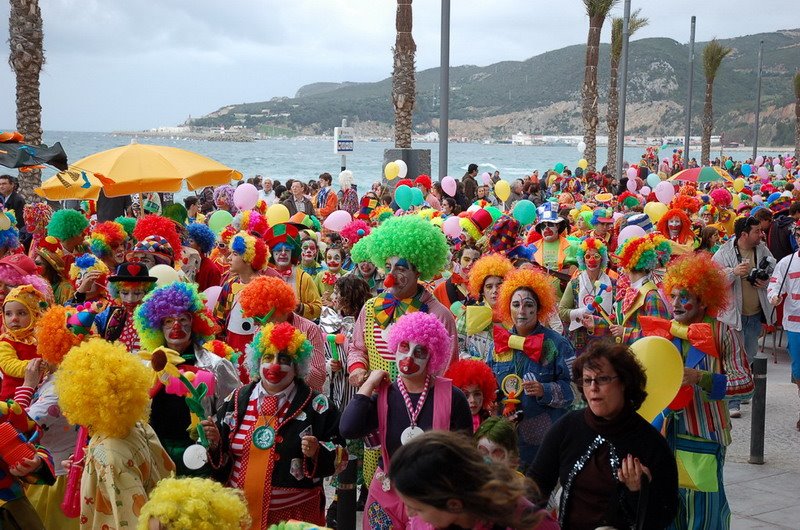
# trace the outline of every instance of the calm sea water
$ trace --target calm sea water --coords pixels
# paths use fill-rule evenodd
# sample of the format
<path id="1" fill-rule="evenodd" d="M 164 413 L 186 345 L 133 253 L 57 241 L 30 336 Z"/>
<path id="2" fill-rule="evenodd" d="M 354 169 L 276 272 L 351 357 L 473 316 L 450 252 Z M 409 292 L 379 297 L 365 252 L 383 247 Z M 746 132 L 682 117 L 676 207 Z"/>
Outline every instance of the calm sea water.
<path id="1" fill-rule="evenodd" d="M 340 156 L 333 154 L 333 141 L 322 139 L 276 139 L 244 143 L 155 138 L 137 138 L 138 143 L 166 145 L 187 149 L 209 157 L 240 171 L 247 179 L 258 174 L 283 181 L 289 178 L 297 178 L 307 181 L 326 171 L 334 175 L 334 186 L 340 167 Z M 462 177 L 469 163 L 478 163 L 480 172 L 498 169 L 505 181 L 530 174 L 535 169 L 542 171 L 560 162 L 573 169 L 581 157 L 574 146 L 517 146 L 505 144 L 482 144 L 450 143 L 447 175 Z M 44 142 L 49 145 L 61 141 L 71 163 L 94 153 L 130 143 L 130 137 L 113 135 L 106 133 L 48 131 L 44 135 Z M 353 173 L 361 194 L 370 188 L 371 183 L 382 178 L 383 151 L 394 146 L 386 142 L 356 141 L 353 153 L 347 156 L 347 166 Z M 431 149 L 432 175 L 438 175 L 438 144 L 418 143 L 413 147 Z M 638 161 L 644 149 L 629 147 L 625 149 L 625 160 Z M 606 147 L 599 147 L 598 159 L 602 161 L 606 159 Z M 56 171 L 46 170 L 43 178 L 51 176 Z M 690 156 L 699 157 L 699 152 L 692 151 Z M 748 155 L 741 153 L 742 158 Z"/>

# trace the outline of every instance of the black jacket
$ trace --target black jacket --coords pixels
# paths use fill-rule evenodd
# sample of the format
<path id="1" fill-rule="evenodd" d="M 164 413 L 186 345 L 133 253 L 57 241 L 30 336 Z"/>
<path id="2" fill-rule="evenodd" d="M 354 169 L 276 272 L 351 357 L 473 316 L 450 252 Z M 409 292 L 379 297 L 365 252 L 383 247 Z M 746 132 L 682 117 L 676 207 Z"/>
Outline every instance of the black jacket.
<path id="1" fill-rule="evenodd" d="M 24 228 L 23 210 L 26 203 L 25 199 L 20 194 L 15 191 L 8 196 L 3 203 L 4 209 L 13 211 L 15 215 L 17 228 L 21 230 Z"/>

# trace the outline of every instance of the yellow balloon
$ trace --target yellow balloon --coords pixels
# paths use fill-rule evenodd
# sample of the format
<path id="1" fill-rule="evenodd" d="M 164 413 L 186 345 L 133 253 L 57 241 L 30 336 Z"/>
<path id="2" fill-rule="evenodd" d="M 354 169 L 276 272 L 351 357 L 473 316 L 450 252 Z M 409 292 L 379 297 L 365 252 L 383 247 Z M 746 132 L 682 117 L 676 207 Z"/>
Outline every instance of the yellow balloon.
<path id="1" fill-rule="evenodd" d="M 646 387 L 647 397 L 637 412 L 650 423 L 670 404 L 677 394 L 682 383 L 684 368 L 683 359 L 675 346 L 668 340 L 662 337 L 650 336 L 639 339 L 631 345 L 631 349 L 635 356 L 643 367 L 647 378 Z"/>
<path id="2" fill-rule="evenodd" d="M 580 159 L 577 164 L 580 168 L 585 170 L 588 166 L 588 161 L 585 159 Z"/>
<path id="3" fill-rule="evenodd" d="M 505 180 L 499 180 L 495 185 L 494 190 L 495 196 L 502 201 L 506 201 L 509 197 L 511 193 L 510 185 Z"/>
<path id="4" fill-rule="evenodd" d="M 400 169 L 399 165 L 395 162 L 390 162 L 385 166 L 384 173 L 385 177 L 389 180 L 393 180 L 399 175 Z"/>
<path id="5" fill-rule="evenodd" d="M 658 202 L 650 202 L 645 205 L 644 209 L 644 213 L 647 214 L 653 223 L 657 223 L 663 216 L 668 210 L 668 206 L 662 203 Z"/>
<path id="6" fill-rule="evenodd" d="M 745 180 L 741 177 L 735 179 L 733 183 L 733 187 L 736 192 L 740 192 L 745 186 Z"/>
<path id="7" fill-rule="evenodd" d="M 737 209 L 740 203 L 740 196 L 737 194 L 732 194 L 732 206 Z"/>
<path id="8" fill-rule="evenodd" d="M 274 225 L 288 222 L 290 218 L 290 213 L 286 206 L 282 204 L 274 204 L 268 208 L 267 213 L 267 220 L 270 226 L 274 226 Z"/>

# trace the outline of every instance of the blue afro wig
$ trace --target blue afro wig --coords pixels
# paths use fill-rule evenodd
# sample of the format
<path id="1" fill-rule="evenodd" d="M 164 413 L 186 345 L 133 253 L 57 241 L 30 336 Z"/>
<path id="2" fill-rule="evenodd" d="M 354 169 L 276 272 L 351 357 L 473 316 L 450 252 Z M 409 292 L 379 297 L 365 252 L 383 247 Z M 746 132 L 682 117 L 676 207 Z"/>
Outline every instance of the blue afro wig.
<path id="1" fill-rule="evenodd" d="M 19 240 L 19 232 L 16 225 L 16 219 L 14 213 L 10 211 L 3 212 L 9 220 L 10 224 L 9 228 L 0 231 L 0 249 L 10 250 L 18 247 L 20 243 Z"/>
<path id="2" fill-rule="evenodd" d="M 197 244 L 203 254 L 208 255 L 213 249 L 217 239 L 216 234 L 206 225 L 199 223 L 190 223 L 187 228 L 189 238 Z"/>

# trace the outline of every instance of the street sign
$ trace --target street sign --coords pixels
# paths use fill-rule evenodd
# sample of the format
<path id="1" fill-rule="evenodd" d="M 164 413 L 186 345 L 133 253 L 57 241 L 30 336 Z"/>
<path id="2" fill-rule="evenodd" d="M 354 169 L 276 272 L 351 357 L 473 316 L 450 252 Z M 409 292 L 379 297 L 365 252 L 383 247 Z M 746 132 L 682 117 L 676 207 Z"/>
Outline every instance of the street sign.
<path id="1" fill-rule="evenodd" d="M 354 128 L 350 127 L 334 127 L 334 154 L 345 154 L 353 152 L 354 142 Z"/>

